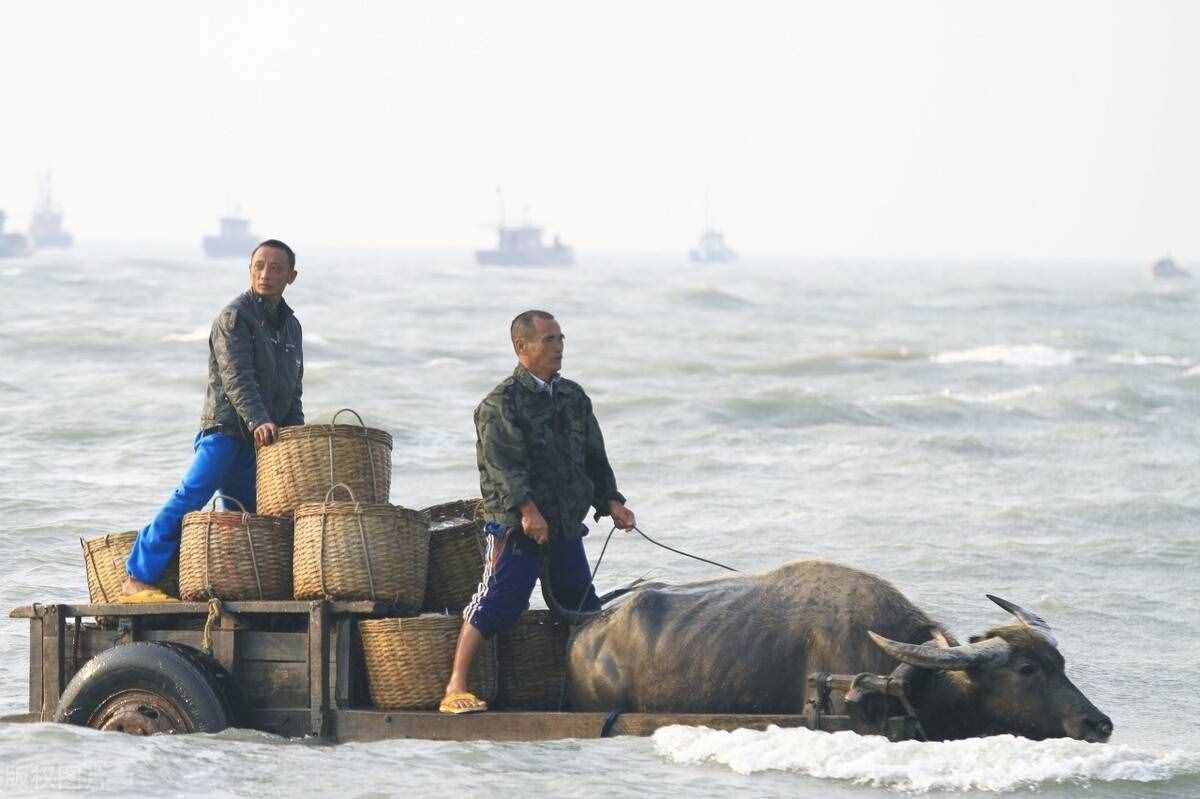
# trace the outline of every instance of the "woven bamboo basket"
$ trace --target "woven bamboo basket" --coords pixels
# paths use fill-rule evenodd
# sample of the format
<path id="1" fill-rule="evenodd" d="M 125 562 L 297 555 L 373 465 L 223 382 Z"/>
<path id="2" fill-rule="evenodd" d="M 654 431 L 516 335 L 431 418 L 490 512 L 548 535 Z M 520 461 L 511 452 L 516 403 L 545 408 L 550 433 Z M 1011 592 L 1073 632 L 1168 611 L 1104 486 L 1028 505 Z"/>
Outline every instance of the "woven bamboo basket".
<path id="1" fill-rule="evenodd" d="M 483 571 L 484 545 L 480 515 L 482 499 L 471 499 L 440 504 L 424 509 L 430 515 L 431 525 L 428 576 L 423 609 L 430 612 L 457 611 L 466 607 L 477 588 Z"/>
<path id="2" fill-rule="evenodd" d="M 199 601 L 214 598 L 225 600 L 290 600 L 292 596 L 292 522 L 291 518 L 249 514 L 235 498 L 223 497 L 243 508 L 241 512 L 215 511 L 215 499 L 209 511 L 192 512 L 184 515 L 180 551 L 180 598 L 186 601 Z"/>
<path id="3" fill-rule="evenodd" d="M 126 563 L 137 536 L 137 530 L 110 534 L 81 541 L 90 603 L 114 603 L 122 593 L 122 585 L 127 577 Z M 172 557 L 155 586 L 174 598 L 179 595 L 179 557 Z"/>
<path id="4" fill-rule="evenodd" d="M 335 414 L 331 425 L 305 425 L 282 428 L 275 443 L 257 449 L 256 475 L 257 509 L 261 515 L 288 516 L 301 504 L 321 501 L 330 487 L 338 483 L 345 483 L 365 502 L 379 504 L 388 502 L 390 494 L 392 437 L 384 431 L 365 427 L 357 413 L 350 409 L 342 409 Z M 358 418 L 359 425 L 339 425 L 336 418 L 346 411 Z"/>
<path id="5" fill-rule="evenodd" d="M 533 710 L 558 710 L 564 683 L 569 627 L 555 620 L 549 610 L 528 610 L 523 612 L 513 627 L 497 636 L 497 655 L 500 704 L 507 708 Z"/>
<path id="6" fill-rule="evenodd" d="M 454 653 L 462 621 L 457 615 L 427 614 L 418 617 L 365 620 L 359 623 L 368 675 L 369 690 L 373 704 L 380 709 L 430 709 L 438 706 L 450 676 Z M 485 701 L 493 701 L 497 692 L 497 674 L 494 641 L 485 641 L 474 660 L 468 680 L 468 690 Z"/>
<path id="7" fill-rule="evenodd" d="M 366 504 L 358 502 L 350 488 L 343 483 L 328 489 L 323 502 L 302 504 L 295 512 L 295 530 L 293 572 L 295 599 L 335 599 L 389 601 L 414 612 L 420 607 L 425 589 L 429 555 L 429 516 L 425 513 L 387 504 Z M 329 501 L 339 487 L 351 496 L 351 502 Z"/>

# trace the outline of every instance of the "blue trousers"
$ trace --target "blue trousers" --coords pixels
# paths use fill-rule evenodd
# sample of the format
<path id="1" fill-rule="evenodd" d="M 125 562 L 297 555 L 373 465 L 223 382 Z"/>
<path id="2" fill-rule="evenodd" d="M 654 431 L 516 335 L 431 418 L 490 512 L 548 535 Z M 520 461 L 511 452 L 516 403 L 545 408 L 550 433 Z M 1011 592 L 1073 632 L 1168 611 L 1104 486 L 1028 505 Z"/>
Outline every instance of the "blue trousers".
<path id="1" fill-rule="evenodd" d="M 201 432 L 194 439 L 194 458 L 178 486 L 151 522 L 140 531 L 126 564 L 129 575 L 143 582 L 152 583 L 158 580 L 169 561 L 179 549 L 182 519 L 188 513 L 203 508 L 217 491 L 241 501 L 249 513 L 255 511 L 255 453 L 251 443 L 240 438 L 216 432 Z"/>
<path id="2" fill-rule="evenodd" d="M 541 554 L 536 543 L 519 531 L 494 523 L 488 523 L 485 528 L 488 542 L 483 576 L 475 594 L 462 615 L 487 638 L 511 627 L 526 608 L 541 569 Z M 564 539 L 552 534 L 549 544 L 551 578 L 555 597 L 564 608 L 588 610 L 599 610 L 600 603 L 590 582 L 591 574 L 581 538 Z"/>

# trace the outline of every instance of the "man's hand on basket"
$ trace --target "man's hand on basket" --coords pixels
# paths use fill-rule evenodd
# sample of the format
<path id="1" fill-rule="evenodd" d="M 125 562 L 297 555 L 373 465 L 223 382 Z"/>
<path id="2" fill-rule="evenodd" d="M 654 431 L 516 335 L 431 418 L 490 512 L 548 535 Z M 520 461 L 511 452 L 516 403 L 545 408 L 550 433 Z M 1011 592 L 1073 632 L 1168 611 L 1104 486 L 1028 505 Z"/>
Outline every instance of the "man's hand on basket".
<path id="1" fill-rule="evenodd" d="M 546 544 L 549 540 L 549 529 L 546 521 L 533 501 L 528 500 L 520 506 L 522 517 L 522 527 L 525 535 L 540 545 Z"/>
<path id="2" fill-rule="evenodd" d="M 635 525 L 635 518 L 634 513 L 621 502 L 615 499 L 610 501 L 609 511 L 614 523 L 619 529 L 626 530 L 632 529 Z"/>
<path id="3" fill-rule="evenodd" d="M 272 444 L 276 440 L 278 432 L 278 428 L 276 424 L 272 422 L 267 422 L 260 425 L 254 429 L 253 436 L 256 443 L 261 446 L 266 446 Z"/>

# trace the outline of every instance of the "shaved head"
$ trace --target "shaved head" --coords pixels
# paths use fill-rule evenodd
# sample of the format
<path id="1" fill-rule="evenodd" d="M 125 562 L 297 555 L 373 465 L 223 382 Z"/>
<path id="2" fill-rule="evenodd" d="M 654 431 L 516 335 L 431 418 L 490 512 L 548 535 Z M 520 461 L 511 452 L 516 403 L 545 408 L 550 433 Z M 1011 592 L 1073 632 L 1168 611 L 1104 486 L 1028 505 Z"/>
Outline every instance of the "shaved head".
<path id="1" fill-rule="evenodd" d="M 553 320 L 555 316 L 545 311 L 532 309 L 521 313 L 512 320 L 510 327 L 510 336 L 515 351 L 519 353 L 518 344 L 523 341 L 529 341 L 536 331 L 535 326 L 535 320 Z"/>

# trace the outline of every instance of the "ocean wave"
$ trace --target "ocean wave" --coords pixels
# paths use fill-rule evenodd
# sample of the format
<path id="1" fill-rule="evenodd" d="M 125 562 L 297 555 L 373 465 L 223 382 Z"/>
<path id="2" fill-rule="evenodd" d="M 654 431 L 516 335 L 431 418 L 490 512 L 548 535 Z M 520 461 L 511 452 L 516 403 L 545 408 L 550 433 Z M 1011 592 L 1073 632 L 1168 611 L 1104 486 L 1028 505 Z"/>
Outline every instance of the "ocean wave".
<path id="1" fill-rule="evenodd" d="M 163 336 L 160 340 L 165 343 L 190 343 L 207 341 L 211 331 L 211 326 L 202 326 L 185 333 L 174 333 Z"/>
<path id="2" fill-rule="evenodd" d="M 1139 352 L 1120 353 L 1109 356 L 1106 362 L 1116 365 L 1145 366 L 1158 366 L 1191 367 L 1186 374 L 1191 374 L 1199 366 L 1193 366 L 1194 362 L 1189 359 L 1165 355 L 1144 355 Z"/>
<path id="3" fill-rule="evenodd" d="M 905 347 L 871 349 L 841 353 L 826 353 L 790 358 L 784 360 L 750 364 L 737 370 L 749 374 L 785 377 L 820 374 L 837 374 L 865 369 L 880 368 L 881 364 L 917 360 L 925 358 L 926 354 L 914 352 Z"/>
<path id="4" fill-rule="evenodd" d="M 679 297 L 687 304 L 702 308 L 718 310 L 732 310 L 753 307 L 753 303 L 733 293 L 714 288 L 707 288 L 703 289 L 694 289 L 683 292 Z"/>
<path id="5" fill-rule="evenodd" d="M 940 791 L 985 791 L 1003 793 L 1062 783 L 1083 787 L 1110 782 L 1163 782 L 1200 775 L 1200 752 L 1177 750 L 1154 752 L 1123 745 L 1087 743 L 1066 738 L 1036 742 L 1007 735 L 947 742 L 890 742 L 881 737 L 770 727 L 766 731 L 738 730 L 732 732 L 674 725 L 654 732 L 653 740 L 657 753 L 679 764 L 718 763 L 744 776 L 765 771 L 788 771 L 820 779 L 843 780 L 855 784 L 913 793 Z"/>
<path id="6" fill-rule="evenodd" d="M 949 351 L 933 355 L 930 359 L 934 363 L 950 365 L 966 363 L 980 363 L 1024 367 L 1050 367 L 1070 365 L 1077 359 L 1074 353 L 1035 343 L 1028 345 L 992 345 L 967 350 Z"/>
<path id="7" fill-rule="evenodd" d="M 856 405 L 823 395 L 808 394 L 801 396 L 779 396 L 752 398 L 737 397 L 723 401 L 710 415 L 717 421 L 722 423 L 749 424 L 787 428 L 796 428 L 836 424 L 845 424 L 863 426 L 880 426 L 885 423 L 874 415 Z"/>

